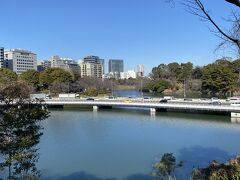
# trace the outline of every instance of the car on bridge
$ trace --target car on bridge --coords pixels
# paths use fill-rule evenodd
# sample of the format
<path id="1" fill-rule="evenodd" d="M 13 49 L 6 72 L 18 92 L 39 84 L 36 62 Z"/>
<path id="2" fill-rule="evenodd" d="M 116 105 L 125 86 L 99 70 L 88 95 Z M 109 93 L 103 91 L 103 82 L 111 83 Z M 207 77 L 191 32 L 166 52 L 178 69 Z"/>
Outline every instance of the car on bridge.
<path id="1" fill-rule="evenodd" d="M 161 103 L 167 103 L 169 101 L 166 99 L 162 99 L 158 102 Z"/>
<path id="2" fill-rule="evenodd" d="M 128 103 L 133 102 L 132 100 L 125 100 L 124 102 Z"/>
<path id="3" fill-rule="evenodd" d="M 214 101 L 209 103 L 211 105 L 221 105 L 221 102 L 219 101 Z"/>
<path id="4" fill-rule="evenodd" d="M 90 98 L 90 97 L 85 100 L 89 101 L 94 101 L 94 98 Z"/>

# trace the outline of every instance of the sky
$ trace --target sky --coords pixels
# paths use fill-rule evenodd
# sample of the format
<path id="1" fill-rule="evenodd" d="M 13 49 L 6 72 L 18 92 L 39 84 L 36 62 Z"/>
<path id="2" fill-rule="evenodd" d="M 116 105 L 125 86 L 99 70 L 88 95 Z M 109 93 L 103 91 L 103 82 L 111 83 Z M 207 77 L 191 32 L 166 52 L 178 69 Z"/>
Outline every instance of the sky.
<path id="1" fill-rule="evenodd" d="M 210 24 L 200 21 L 199 18 L 188 13 L 180 3 L 176 2 L 174 6 L 162 0 L 0 0 L 0 47 L 8 48 L 18 48 L 30 50 L 37 54 L 38 60 L 46 60 L 55 55 L 71 58 L 78 60 L 89 55 L 95 55 L 105 59 L 106 69 L 108 59 L 124 59 L 124 70 L 136 69 L 137 64 L 144 64 L 146 72 L 150 72 L 153 67 L 163 63 L 169 63 L 175 61 L 181 63 L 190 61 L 197 65 L 201 66 L 212 62 L 218 58 L 225 57 L 231 57 L 235 58 L 233 51 L 226 49 L 215 51 L 220 40 L 209 31 Z M 222 18 L 228 18 L 232 6 L 224 2 L 224 0 L 213 1 L 203 0 L 203 2 L 215 20 L 225 27 L 230 26 Z"/>

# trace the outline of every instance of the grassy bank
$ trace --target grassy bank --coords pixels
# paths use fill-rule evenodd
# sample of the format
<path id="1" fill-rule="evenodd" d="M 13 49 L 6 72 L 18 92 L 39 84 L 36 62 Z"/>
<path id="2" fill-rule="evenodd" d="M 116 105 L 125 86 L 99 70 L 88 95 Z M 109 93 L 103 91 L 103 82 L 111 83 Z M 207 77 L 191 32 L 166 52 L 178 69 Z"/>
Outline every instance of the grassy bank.
<path id="1" fill-rule="evenodd" d="M 115 89 L 116 90 L 136 90 L 136 86 L 130 85 L 117 85 Z"/>

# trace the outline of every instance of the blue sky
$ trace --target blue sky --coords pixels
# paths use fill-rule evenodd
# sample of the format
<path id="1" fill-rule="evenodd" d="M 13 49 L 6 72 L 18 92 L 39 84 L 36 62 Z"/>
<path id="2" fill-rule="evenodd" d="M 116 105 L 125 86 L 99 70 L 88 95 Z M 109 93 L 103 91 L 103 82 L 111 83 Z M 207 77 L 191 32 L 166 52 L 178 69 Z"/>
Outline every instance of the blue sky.
<path id="1" fill-rule="evenodd" d="M 216 59 L 223 56 L 234 57 L 234 53 L 227 49 L 214 52 L 215 49 L 220 40 L 209 32 L 208 24 L 199 20 L 198 18 L 186 12 L 183 6 L 177 3 L 174 8 L 169 4 L 163 2 L 166 0 L 0 0 L 0 15 L 1 19 L 0 28 L 0 46 L 7 48 L 19 48 L 28 49 L 36 53 L 39 60 L 44 59 L 48 59 L 53 55 L 58 55 L 75 59 L 80 59 L 88 55 L 97 55 L 107 60 L 115 58 L 120 59 L 124 59 L 125 70 L 133 69 L 139 64 L 144 64 L 147 72 L 150 72 L 151 68 L 162 63 L 168 63 L 173 61 L 182 62 L 190 61 L 197 65 L 203 65 L 212 62 Z M 227 18 L 230 11 L 232 6 L 225 3 L 224 0 L 215 1 L 203 0 L 215 19 L 225 26 L 229 25 L 221 19 L 224 17 Z"/>

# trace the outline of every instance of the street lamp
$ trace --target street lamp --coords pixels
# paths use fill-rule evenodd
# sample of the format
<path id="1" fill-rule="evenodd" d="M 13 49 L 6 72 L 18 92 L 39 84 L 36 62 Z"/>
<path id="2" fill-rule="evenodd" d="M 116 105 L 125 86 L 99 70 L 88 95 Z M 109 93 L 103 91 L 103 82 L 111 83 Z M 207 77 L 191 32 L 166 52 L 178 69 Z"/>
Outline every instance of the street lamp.
<path id="1" fill-rule="evenodd" d="M 184 78 L 184 98 L 186 98 L 186 80 Z"/>
<path id="2" fill-rule="evenodd" d="M 141 95 L 143 99 L 143 95 L 142 86 L 142 78 L 141 81 Z"/>

